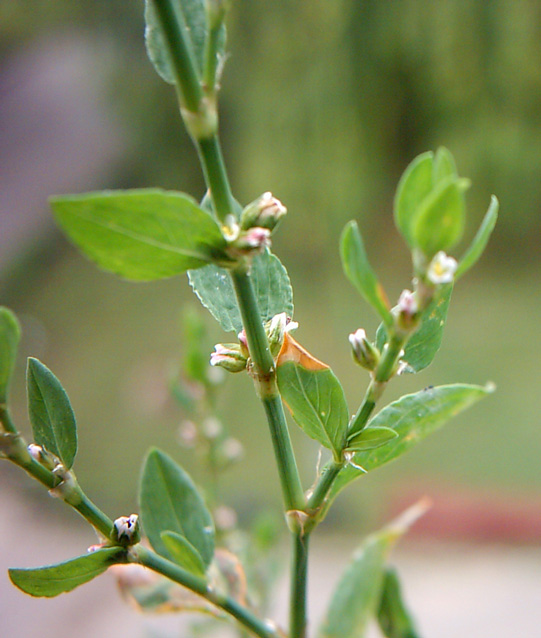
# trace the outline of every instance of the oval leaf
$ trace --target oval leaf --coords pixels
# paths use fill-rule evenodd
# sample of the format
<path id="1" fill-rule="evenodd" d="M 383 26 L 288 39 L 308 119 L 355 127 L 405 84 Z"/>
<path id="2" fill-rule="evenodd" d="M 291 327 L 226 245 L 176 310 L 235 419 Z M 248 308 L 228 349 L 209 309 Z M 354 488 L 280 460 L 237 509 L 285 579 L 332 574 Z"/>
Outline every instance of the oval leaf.
<path id="1" fill-rule="evenodd" d="M 168 3 L 173 11 L 176 23 L 184 33 L 189 46 L 191 56 L 201 74 L 203 64 L 206 33 L 206 17 L 204 0 L 179 0 Z M 145 20 L 146 24 L 145 35 L 147 54 L 159 75 L 168 83 L 175 84 L 175 75 L 168 48 L 165 41 L 156 12 L 155 0 L 145 0 Z"/>
<path id="2" fill-rule="evenodd" d="M 220 324 L 225 331 L 234 331 L 238 334 L 242 329 L 242 320 L 231 278 L 226 270 L 215 265 L 209 265 L 204 268 L 189 272 L 189 281 L 195 293 L 202 303 Z M 286 270 L 277 257 L 270 252 L 266 251 L 253 259 L 250 275 L 254 288 L 261 318 L 263 324 L 277 314 L 285 312 L 289 317 L 293 317 L 293 296 L 291 284 Z"/>
<path id="3" fill-rule="evenodd" d="M 391 326 L 393 321 L 386 295 L 369 264 L 361 234 L 355 221 L 351 221 L 345 226 L 341 239 L 341 256 L 343 268 L 347 277 L 363 297 L 376 311 L 387 326 Z"/>
<path id="4" fill-rule="evenodd" d="M 378 622 L 383 634 L 388 638 L 420 638 L 416 629 L 412 618 L 404 602 L 401 590 L 400 582 L 396 570 L 388 567 L 385 571 L 381 597 L 377 614 Z"/>
<path id="5" fill-rule="evenodd" d="M 459 179 L 452 177 L 441 181 L 423 201 L 417 213 L 411 222 L 410 227 L 411 236 L 415 246 L 420 248 L 425 255 L 431 257 L 441 250 L 445 251 L 451 248 L 459 241 L 463 234 L 465 219 L 465 205 L 463 192 L 469 184 L 468 180 Z"/>
<path id="6" fill-rule="evenodd" d="M 189 197 L 180 193 L 162 191 L 158 189 L 141 189 L 124 191 L 99 192 L 73 196 L 58 197 L 51 200 L 52 209 L 59 225 L 84 254 L 104 269 L 131 280 L 148 281 L 177 275 L 191 268 L 198 268 L 218 259 L 227 259 L 224 250 L 226 243 L 216 222 Z"/>
<path id="7" fill-rule="evenodd" d="M 20 327 L 17 318 L 8 308 L 0 307 L 0 403 L 5 404 L 7 401 L 9 387 L 15 365 L 19 341 L 20 341 Z"/>
<path id="8" fill-rule="evenodd" d="M 432 301 L 423 313 L 420 326 L 407 343 L 405 348 L 405 352 L 402 358 L 408 365 L 404 371 L 410 373 L 416 373 L 426 368 L 433 360 L 441 345 L 452 292 L 454 284 L 447 284 L 440 287 Z M 376 336 L 376 345 L 381 351 L 388 338 L 384 324 L 380 324 Z"/>
<path id="9" fill-rule="evenodd" d="M 438 147 L 434 160 L 434 185 L 445 179 L 452 177 L 457 178 L 457 173 L 456 164 L 452 155 L 448 149 L 444 147 Z"/>
<path id="10" fill-rule="evenodd" d="M 359 451 L 375 449 L 384 445 L 398 436 L 398 434 L 393 429 L 386 427 L 381 427 L 373 426 L 364 428 L 361 432 L 349 439 L 347 445 L 347 449 Z"/>
<path id="11" fill-rule="evenodd" d="M 198 576 L 204 576 L 205 572 L 205 566 L 199 553 L 184 536 L 174 532 L 168 531 L 161 532 L 162 541 L 175 562 L 186 570 Z"/>
<path id="12" fill-rule="evenodd" d="M 29 415 L 32 426 L 34 441 L 58 457 L 67 469 L 71 469 L 77 450 L 77 433 L 75 417 L 68 397 L 58 378 L 43 364 L 37 359 L 29 358 L 27 370 L 27 386 Z"/>
<path id="13" fill-rule="evenodd" d="M 399 182 L 394 201 L 394 216 L 396 225 L 411 248 L 415 246 L 415 242 L 411 229 L 412 223 L 418 212 L 423 201 L 431 191 L 433 186 L 433 172 L 434 158 L 433 153 L 429 151 L 418 156 L 408 165 Z"/>
<path id="14" fill-rule="evenodd" d="M 14 585 L 29 595 L 37 597 L 54 597 L 62 593 L 68 592 L 100 575 L 111 565 L 125 562 L 125 550 L 117 547 L 103 548 L 60 564 L 33 569 L 9 569 L 9 576 Z"/>
<path id="15" fill-rule="evenodd" d="M 327 507 L 337 494 L 352 480 L 397 458 L 430 434 L 440 428 L 449 420 L 492 392 L 494 387 L 488 385 L 484 387 L 465 384 L 452 384 L 423 390 L 414 394 L 406 395 L 382 409 L 369 423 L 368 427 L 380 426 L 392 428 L 399 435 L 379 449 L 365 452 L 359 452 L 354 455 L 353 465 L 346 466 L 339 474 L 332 487 Z"/>
<path id="16" fill-rule="evenodd" d="M 496 223 L 498 215 L 499 205 L 498 199 L 493 195 L 491 198 L 491 203 L 480 227 L 470 246 L 461 260 L 455 274 L 455 281 L 464 274 L 476 263 L 483 253 L 485 249 Z"/>
<path id="17" fill-rule="evenodd" d="M 149 452 L 144 465 L 140 488 L 140 504 L 142 524 L 145 532 L 153 548 L 160 554 L 170 559 L 174 559 L 161 535 L 163 531 L 170 531 L 186 538 L 199 554 L 205 567 L 209 566 L 214 553 L 214 528 L 211 516 L 189 475 L 167 455 L 155 448 Z"/>
<path id="18" fill-rule="evenodd" d="M 278 359 L 277 374 L 278 385 L 282 398 L 290 411 L 294 419 L 307 435 L 333 451 L 335 457 L 339 457 L 345 443 L 345 435 L 349 418 L 347 405 L 342 387 L 330 368 L 324 364 L 312 358 L 313 364 L 305 358 L 301 361 Z"/>

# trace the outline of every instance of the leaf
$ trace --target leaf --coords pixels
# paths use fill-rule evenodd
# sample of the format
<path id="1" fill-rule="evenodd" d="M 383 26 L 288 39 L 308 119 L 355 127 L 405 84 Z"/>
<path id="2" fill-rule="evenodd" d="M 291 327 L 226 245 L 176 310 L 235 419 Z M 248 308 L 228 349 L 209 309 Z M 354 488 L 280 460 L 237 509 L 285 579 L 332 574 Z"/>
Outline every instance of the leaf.
<path id="1" fill-rule="evenodd" d="M 204 0 L 177 0 L 168 3 L 174 14 L 176 23 L 186 36 L 192 58 L 197 67 L 200 75 L 203 67 L 205 42 L 207 27 Z M 146 24 L 145 35 L 147 54 L 159 75 L 168 83 L 175 84 L 175 75 L 168 47 L 165 41 L 156 12 L 156 0 L 145 0 L 145 20 Z"/>
<path id="2" fill-rule="evenodd" d="M 393 320 L 386 295 L 375 275 L 369 263 L 364 246 L 361 234 L 355 221 L 350 221 L 345 227 L 341 239 L 341 253 L 342 263 L 345 274 L 361 295 L 377 312 L 387 326 L 392 326 Z"/>
<path id="3" fill-rule="evenodd" d="M 435 185 L 447 178 L 452 177 L 457 178 L 457 172 L 456 165 L 452 155 L 448 149 L 444 147 L 438 147 L 434 160 L 433 173 L 433 180 Z"/>
<path id="4" fill-rule="evenodd" d="M 451 283 L 440 287 L 432 301 L 423 313 L 420 326 L 407 343 L 405 348 L 405 352 L 402 358 L 408 365 L 404 372 L 414 373 L 419 372 L 431 364 L 441 345 L 442 338 L 453 288 Z M 376 336 L 376 345 L 381 351 L 388 338 L 384 324 L 380 324 Z"/>
<path id="5" fill-rule="evenodd" d="M 464 274 L 476 263 L 483 253 L 485 249 L 496 223 L 498 215 L 499 205 L 498 199 L 493 195 L 491 198 L 491 203 L 480 227 L 470 246 L 461 260 L 455 274 L 455 281 Z"/>
<path id="6" fill-rule="evenodd" d="M 140 189 L 121 191 L 107 191 L 53 198 L 51 203 L 57 222 L 70 238 L 85 254 L 102 268 L 131 280 L 147 281 L 164 278 L 179 274 L 191 268 L 198 268 L 217 259 L 227 259 L 224 250 L 226 243 L 216 222 L 189 197 L 184 194 L 153 189 Z"/>
<path id="7" fill-rule="evenodd" d="M 426 511 L 426 504 L 421 501 L 410 508 L 388 526 L 367 537 L 355 553 L 351 563 L 342 576 L 335 590 L 328 609 L 327 614 L 319 633 L 319 638 L 357 638 L 363 636 L 369 622 L 376 612 L 380 598 L 384 579 L 384 567 L 390 552 L 395 543 L 408 529 L 413 522 Z"/>
<path id="8" fill-rule="evenodd" d="M 205 566 L 199 553 L 184 536 L 174 532 L 164 530 L 161 534 L 161 538 L 170 555 L 172 556 L 176 563 L 186 570 L 196 575 L 201 576 L 205 576 Z"/>
<path id="9" fill-rule="evenodd" d="M 242 321 L 231 278 L 226 270 L 214 265 L 209 265 L 202 269 L 189 271 L 188 275 L 190 283 L 195 293 L 202 303 L 220 324 L 225 331 L 234 331 L 238 334 L 242 329 Z M 266 251 L 254 258 L 250 275 L 253 284 L 262 322 L 266 322 L 275 315 L 285 312 L 289 317 L 293 317 L 293 295 L 290 281 L 286 270 L 277 257 Z"/>
<path id="10" fill-rule="evenodd" d="M 447 421 L 489 394 L 495 389 L 490 384 L 485 387 L 465 384 L 452 384 L 427 389 L 405 396 L 382 409 L 369 423 L 367 427 L 383 426 L 395 430 L 398 436 L 379 449 L 355 454 L 353 461 L 360 469 L 352 465 L 347 466 L 340 472 L 331 489 L 328 505 L 343 488 L 354 479 L 397 458 L 429 435 L 444 425 Z"/>
<path id="11" fill-rule="evenodd" d="M 297 423 L 306 434 L 331 450 L 338 458 L 344 446 L 346 430 L 349 418 L 347 405 L 342 386 L 330 368 L 312 357 L 300 347 L 303 357 L 294 359 L 292 355 L 285 357 L 283 347 L 277 363 L 277 381 L 282 398 Z M 290 336 L 286 335 L 287 341 L 299 346 Z"/>
<path id="12" fill-rule="evenodd" d="M 384 427 L 366 427 L 359 433 L 347 441 L 347 450 L 354 450 L 358 451 L 374 449 L 383 446 L 398 436 L 396 432 L 390 428 Z"/>
<path id="13" fill-rule="evenodd" d="M 423 201 L 431 191 L 433 186 L 433 170 L 434 158 L 433 153 L 429 151 L 419 155 L 408 165 L 399 182 L 394 201 L 394 212 L 395 224 L 411 248 L 416 246 L 415 241 L 411 230 L 412 222 L 416 216 Z"/>
<path id="14" fill-rule="evenodd" d="M 384 578 L 381 597 L 377 614 L 378 622 L 383 634 L 388 638 L 419 638 L 419 634 L 415 628 L 413 620 L 404 602 L 402 595 L 400 582 L 396 570 L 392 568 L 386 568 Z"/>
<path id="15" fill-rule="evenodd" d="M 17 318 L 8 308 L 0 306 L 0 403 L 4 405 L 7 401 L 9 387 L 15 365 L 19 341 L 21 332 Z"/>
<path id="16" fill-rule="evenodd" d="M 455 245 L 462 237 L 465 221 L 465 203 L 463 194 L 470 182 L 461 178 L 450 177 L 440 182 L 426 197 L 420 206 L 416 215 L 412 218 L 409 229 L 415 246 L 420 248 L 425 255 L 430 258 L 440 250 L 446 251 Z"/>
<path id="17" fill-rule="evenodd" d="M 68 592 L 102 574 L 113 564 L 125 562 L 125 550 L 118 547 L 112 547 L 97 550 L 60 564 L 33 569 L 9 569 L 9 575 L 12 583 L 24 592 L 36 597 L 54 597 L 62 593 Z"/>
<path id="18" fill-rule="evenodd" d="M 68 397 L 59 380 L 45 365 L 35 358 L 29 358 L 27 370 L 27 386 L 29 414 L 35 442 L 48 450 L 59 458 L 67 469 L 71 469 L 77 450 L 77 431 L 75 417 Z"/>
<path id="19" fill-rule="evenodd" d="M 149 452 L 144 465 L 140 488 L 140 504 L 142 524 L 145 532 L 152 546 L 160 555 L 175 560 L 161 536 L 163 531 L 170 531 L 185 537 L 199 554 L 206 568 L 210 564 L 214 553 L 214 528 L 212 518 L 195 486 L 187 473 L 168 456 L 159 450 L 154 449 Z"/>

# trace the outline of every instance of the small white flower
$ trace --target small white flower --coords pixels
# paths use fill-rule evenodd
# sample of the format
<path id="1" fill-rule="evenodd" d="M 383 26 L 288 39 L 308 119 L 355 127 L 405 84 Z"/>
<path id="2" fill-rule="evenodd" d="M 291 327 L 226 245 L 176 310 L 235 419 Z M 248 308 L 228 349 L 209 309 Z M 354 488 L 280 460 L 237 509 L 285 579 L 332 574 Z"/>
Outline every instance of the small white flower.
<path id="1" fill-rule="evenodd" d="M 398 309 L 399 313 L 411 316 L 415 315 L 419 310 L 417 301 L 414 293 L 407 289 L 404 289 L 401 294 L 398 301 Z"/>
<path id="2" fill-rule="evenodd" d="M 458 265 L 456 260 L 448 255 L 444 252 L 440 250 L 433 258 L 427 270 L 427 277 L 432 284 L 443 284 L 452 282 Z"/>
<path id="3" fill-rule="evenodd" d="M 123 516 L 118 518 L 114 521 L 114 527 L 116 531 L 116 535 L 119 541 L 130 543 L 139 534 L 138 515 L 133 514 L 127 517 Z"/>

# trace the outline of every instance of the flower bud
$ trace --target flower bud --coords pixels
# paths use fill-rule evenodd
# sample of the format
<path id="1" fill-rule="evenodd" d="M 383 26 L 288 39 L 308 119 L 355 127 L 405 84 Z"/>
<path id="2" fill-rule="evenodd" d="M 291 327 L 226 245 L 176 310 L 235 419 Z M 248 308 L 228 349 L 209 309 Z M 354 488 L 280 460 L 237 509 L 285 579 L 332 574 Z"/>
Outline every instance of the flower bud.
<path id="1" fill-rule="evenodd" d="M 231 508 L 223 505 L 216 508 L 213 513 L 213 517 L 217 528 L 221 531 L 230 531 L 236 527 L 237 523 L 237 517 L 236 512 Z"/>
<path id="2" fill-rule="evenodd" d="M 203 421 L 202 425 L 202 429 L 203 433 L 206 438 L 211 440 L 216 439 L 222 434 L 223 430 L 222 424 L 218 418 L 214 417 L 208 417 Z"/>
<path id="3" fill-rule="evenodd" d="M 196 445 L 198 437 L 198 432 L 196 424 L 192 421 L 188 420 L 184 420 L 180 425 L 178 431 L 178 438 L 180 445 L 186 448 L 192 448 Z"/>
<path id="4" fill-rule="evenodd" d="M 406 289 L 401 293 L 396 310 L 396 324 L 399 329 L 403 331 L 410 332 L 418 323 L 420 316 L 419 308 L 415 294 Z"/>
<path id="5" fill-rule="evenodd" d="M 45 467 L 52 472 L 58 464 L 58 460 L 51 454 L 41 446 L 32 443 L 28 445 L 28 451 L 32 458 Z"/>
<path id="6" fill-rule="evenodd" d="M 275 228 L 288 211 L 284 205 L 269 192 L 265 192 L 262 196 L 246 206 L 241 215 L 241 229 L 246 230 L 255 227 L 259 227 L 267 229 L 271 231 Z"/>
<path id="7" fill-rule="evenodd" d="M 215 344 L 215 352 L 211 354 L 210 363 L 213 366 L 219 366 L 231 372 L 239 372 L 245 370 L 246 368 L 247 359 L 241 351 L 241 346 L 238 344 Z"/>
<path id="8" fill-rule="evenodd" d="M 241 232 L 237 238 L 230 242 L 230 247 L 229 252 L 233 254 L 233 256 L 246 256 L 258 254 L 262 252 L 271 245 L 270 237 L 271 233 L 267 228 L 259 227 L 253 227 L 249 229 Z"/>
<path id="9" fill-rule="evenodd" d="M 364 368 L 373 371 L 379 362 L 380 354 L 379 350 L 367 339 L 365 330 L 359 328 L 358 330 L 349 335 L 349 341 L 351 345 L 354 361 Z"/>
<path id="10" fill-rule="evenodd" d="M 244 449 L 241 442 L 234 438 L 230 437 L 225 440 L 221 446 L 220 451 L 220 455 L 227 464 L 233 463 L 239 461 L 242 457 L 244 453 Z"/>
<path id="11" fill-rule="evenodd" d="M 430 263 L 427 270 L 427 278 L 431 283 L 436 285 L 450 283 L 453 281 L 455 272 L 458 266 L 457 261 L 453 258 L 449 256 L 443 251 L 439 251 L 433 258 Z"/>
<path id="12" fill-rule="evenodd" d="M 126 547 L 138 543 L 140 539 L 140 529 L 138 517 L 135 513 L 127 517 L 119 517 L 114 521 L 111 536 L 112 541 Z"/>

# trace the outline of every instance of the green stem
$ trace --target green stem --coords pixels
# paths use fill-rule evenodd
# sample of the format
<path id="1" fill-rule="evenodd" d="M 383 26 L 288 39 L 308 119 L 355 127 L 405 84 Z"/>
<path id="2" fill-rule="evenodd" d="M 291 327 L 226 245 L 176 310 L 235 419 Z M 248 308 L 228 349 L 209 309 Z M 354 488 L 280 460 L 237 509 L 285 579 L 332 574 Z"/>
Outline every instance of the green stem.
<path id="1" fill-rule="evenodd" d="M 389 380 L 393 373 L 401 352 L 409 336 L 410 335 L 405 335 L 393 334 L 383 351 L 383 355 L 379 362 L 374 374 L 375 381 L 382 383 L 386 382 Z"/>
<path id="2" fill-rule="evenodd" d="M 72 505 L 93 527 L 101 533 L 104 538 L 109 539 L 113 528 L 113 521 L 108 517 L 81 491 L 81 501 Z"/>
<path id="3" fill-rule="evenodd" d="M 218 47 L 220 39 L 222 23 L 218 21 L 218 23 L 209 27 L 205 44 L 205 54 L 203 80 L 204 86 L 208 94 L 214 94 L 216 91 L 216 75 L 219 62 L 218 55 Z"/>
<path id="4" fill-rule="evenodd" d="M 277 387 L 275 378 L 274 363 L 264 328 L 262 324 L 252 284 L 248 274 L 244 271 L 231 271 L 232 279 L 240 309 L 248 344 L 249 351 L 254 365 L 255 379 L 260 397 L 263 403 L 269 426 L 279 473 L 283 497 L 286 510 L 302 510 L 305 505 L 305 499 L 286 421 L 282 403 Z"/>
<path id="5" fill-rule="evenodd" d="M 174 0 L 151 0 L 169 51 L 177 87 L 180 93 L 181 103 L 187 110 L 194 113 L 198 112 L 204 96 L 196 69 L 196 64 L 189 44 L 186 38 L 186 29 L 181 12 L 175 10 Z"/>
<path id="6" fill-rule="evenodd" d="M 305 638 L 306 634 L 307 618 L 306 610 L 307 604 L 307 582 L 308 560 L 308 546 L 309 536 L 301 531 L 294 534 L 294 544 L 293 561 L 291 573 L 290 614 L 290 629 L 289 638 Z"/>
<path id="7" fill-rule="evenodd" d="M 309 512 L 314 512 L 317 516 L 317 512 L 323 503 L 334 481 L 344 466 L 343 462 L 332 461 L 332 463 L 323 471 L 308 501 L 307 508 Z"/>
<path id="8" fill-rule="evenodd" d="M 230 598 L 217 592 L 207 584 L 205 580 L 186 571 L 176 564 L 141 546 L 137 545 L 130 549 L 128 555 L 129 562 L 138 563 L 158 573 L 198 594 L 233 617 L 255 635 L 261 638 L 277 638 L 277 632 L 264 621 L 258 618 L 249 610 Z"/>
<path id="9" fill-rule="evenodd" d="M 220 221 L 225 222 L 228 215 L 235 215 L 232 193 L 226 171 L 220 144 L 217 134 L 208 138 L 199 139 L 195 141 L 199 154 L 206 182 L 210 190 L 212 200 L 217 217 Z"/>

